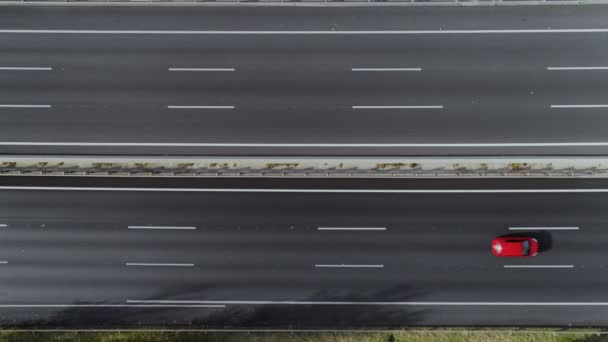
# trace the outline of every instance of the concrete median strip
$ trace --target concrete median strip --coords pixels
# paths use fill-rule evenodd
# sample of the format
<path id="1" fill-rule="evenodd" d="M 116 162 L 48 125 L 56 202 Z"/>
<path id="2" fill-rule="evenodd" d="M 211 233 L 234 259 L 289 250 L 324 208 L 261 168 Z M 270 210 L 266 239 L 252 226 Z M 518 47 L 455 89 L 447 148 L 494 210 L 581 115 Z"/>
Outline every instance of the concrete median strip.
<path id="1" fill-rule="evenodd" d="M 202 157 L 149 157 L 135 156 L 127 157 L 73 156 L 8 156 L 0 156 L 0 175 L 10 176 L 14 175 L 93 176 L 146 177 L 250 177 L 279 177 L 304 178 L 337 177 L 355 178 L 359 177 L 374 178 L 398 177 L 415 178 L 457 178 L 554 177 L 560 178 L 567 177 L 601 178 L 608 177 L 608 157 L 414 157 L 377 157 L 369 158 L 347 157 Z"/>

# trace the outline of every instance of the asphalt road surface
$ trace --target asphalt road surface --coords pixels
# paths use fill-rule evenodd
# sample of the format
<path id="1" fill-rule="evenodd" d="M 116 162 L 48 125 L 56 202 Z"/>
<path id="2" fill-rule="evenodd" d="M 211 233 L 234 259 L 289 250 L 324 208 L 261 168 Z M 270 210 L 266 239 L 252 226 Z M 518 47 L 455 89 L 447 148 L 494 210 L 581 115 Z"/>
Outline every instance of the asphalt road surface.
<path id="1" fill-rule="evenodd" d="M 608 154 L 606 85 L 608 81 L 606 5 L 590 6 L 549 6 L 346 8 L 182 7 L 1 7 L 0 26 L 0 154 L 48 154 L 299 155 L 541 155 Z"/>
<path id="2" fill-rule="evenodd" d="M 394 186 L 392 191 L 374 187 L 348 193 L 328 186 L 276 191 L 275 187 L 168 189 L 86 189 L 0 187 L 0 324 L 62 327 L 204 326 L 210 328 L 376 328 L 421 325 L 573 325 L 578 326 L 607 325 L 608 302 L 605 252 L 608 188 L 606 181 L 548 188 L 546 182 L 514 183 L 499 189 L 447 180 L 444 189 Z M 489 244 L 494 237 L 514 233 L 534 234 L 541 242 L 541 254 L 528 260 L 492 257 Z"/>

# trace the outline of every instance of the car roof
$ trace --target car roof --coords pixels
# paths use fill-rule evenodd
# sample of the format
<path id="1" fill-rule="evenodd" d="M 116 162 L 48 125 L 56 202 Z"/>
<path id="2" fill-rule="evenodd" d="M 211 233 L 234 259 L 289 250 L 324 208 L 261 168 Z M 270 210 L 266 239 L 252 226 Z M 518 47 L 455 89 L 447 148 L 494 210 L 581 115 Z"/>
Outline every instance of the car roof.
<path id="1" fill-rule="evenodd" d="M 501 240 L 502 250 L 502 254 L 514 254 L 521 255 L 523 251 L 522 248 L 522 242 L 527 240 L 525 239 L 520 239 L 516 240 L 504 239 L 505 240 Z"/>

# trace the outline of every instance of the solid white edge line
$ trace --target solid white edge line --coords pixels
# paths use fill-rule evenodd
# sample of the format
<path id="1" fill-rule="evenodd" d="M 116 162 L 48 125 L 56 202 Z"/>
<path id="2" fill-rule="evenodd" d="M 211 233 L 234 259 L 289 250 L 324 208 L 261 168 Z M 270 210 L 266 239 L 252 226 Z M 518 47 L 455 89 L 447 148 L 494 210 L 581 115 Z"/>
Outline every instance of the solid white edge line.
<path id="1" fill-rule="evenodd" d="M 422 68 L 352 68 L 351 71 L 356 72 L 365 72 L 369 71 L 374 72 L 382 72 L 403 71 L 422 71 Z"/>
<path id="2" fill-rule="evenodd" d="M 374 306 L 608 306 L 608 302 L 502 302 L 482 301 L 460 302 L 456 301 L 452 302 L 445 301 L 443 302 L 421 301 L 401 302 L 379 301 L 372 302 L 360 301 L 290 301 L 252 300 L 202 300 L 198 301 L 194 300 L 130 300 L 125 303 L 136 304 L 142 304 L 146 303 L 155 304 L 213 304 L 236 305 L 351 305 Z"/>
<path id="3" fill-rule="evenodd" d="M 105 34 L 160 35 L 164 34 L 171 35 L 404 35 L 427 34 L 525 34 L 548 33 L 604 33 L 608 32 L 608 28 L 588 28 L 586 29 L 497 29 L 463 30 L 372 30 L 350 31 L 333 30 L 295 31 L 282 30 L 284 31 L 258 30 L 247 31 L 241 30 L 219 30 L 215 31 L 211 30 L 104 30 L 84 29 L 80 30 L 58 29 L 52 29 L 48 30 L 40 29 L 1 29 L 0 34 Z"/>
<path id="4" fill-rule="evenodd" d="M 8 264 L 8 261 L 0 261 L 0 264 Z"/>
<path id="5" fill-rule="evenodd" d="M 547 70 L 608 70 L 608 67 L 547 67 Z"/>
<path id="6" fill-rule="evenodd" d="M 235 107 L 236 106 L 210 105 L 168 105 L 167 108 L 170 109 L 234 109 Z"/>
<path id="7" fill-rule="evenodd" d="M 593 104 L 591 105 L 550 105 L 550 108 L 608 108 L 608 104 Z"/>
<path id="8" fill-rule="evenodd" d="M 417 105 L 408 106 L 394 105 L 380 106 L 376 106 L 370 105 L 372 106 L 360 105 L 354 105 L 353 104 L 352 109 L 441 109 L 444 107 L 441 105 L 423 105 L 415 106 Z"/>
<path id="9" fill-rule="evenodd" d="M 176 72 L 232 72 L 236 70 L 235 68 L 168 68 L 169 71 Z"/>
<path id="10" fill-rule="evenodd" d="M 574 265 L 503 265 L 504 268 L 574 268 Z"/>
<path id="11" fill-rule="evenodd" d="M 143 263 L 131 262 L 127 262 L 126 261 L 125 266 L 134 266 L 155 267 L 192 267 L 195 265 L 192 263 Z"/>
<path id="12" fill-rule="evenodd" d="M 577 227 L 509 227 L 508 229 L 513 231 L 520 230 L 578 230 L 581 228 Z"/>
<path id="13" fill-rule="evenodd" d="M 129 226 L 126 228 L 130 229 L 153 230 L 196 230 L 197 228 L 198 227 L 190 226 Z"/>
<path id="14" fill-rule="evenodd" d="M 0 67 L 0 70 L 3 71 L 50 71 L 53 69 L 50 67 Z"/>
<path id="15" fill-rule="evenodd" d="M 385 266 L 381 264 L 315 264 L 314 267 L 317 268 L 382 268 Z"/>
<path id="16" fill-rule="evenodd" d="M 388 229 L 384 227 L 317 227 L 317 230 L 322 231 L 385 231 Z"/>
<path id="17" fill-rule="evenodd" d="M 281 148 L 484 148 L 493 147 L 497 148 L 530 147 L 608 147 L 608 142 L 583 142 L 561 143 L 164 143 L 160 142 L 156 143 L 136 142 L 32 142 L 0 141 L 0 146 L 73 146 L 80 147 L 84 146 L 109 147 L 238 147 Z"/>
<path id="18" fill-rule="evenodd" d="M 356 193 L 363 194 L 500 194 L 511 193 L 515 194 L 562 193 L 608 193 L 608 188 L 582 189 L 442 189 L 338 189 L 285 189 L 251 188 L 146 188 L 126 187 L 122 188 L 112 187 L 69 187 L 21 186 L 0 186 L 0 191 L 4 190 L 43 191 L 106 191 L 129 192 L 190 192 L 213 193 L 325 193 L 348 194 Z"/>
<path id="19" fill-rule="evenodd" d="M 132 307 L 143 308 L 147 307 L 154 308 L 164 308 L 162 307 L 173 308 L 224 308 L 227 306 L 223 304 L 0 304 L 0 308 L 70 308 L 74 307 L 89 308 L 127 308 Z"/>
<path id="20" fill-rule="evenodd" d="M 38 105 L 18 104 L 0 104 L 0 108 L 51 108 L 51 105 Z"/>
<path id="21" fill-rule="evenodd" d="M 0 228 L 4 228 L 8 227 L 8 224 L 0 224 Z"/>

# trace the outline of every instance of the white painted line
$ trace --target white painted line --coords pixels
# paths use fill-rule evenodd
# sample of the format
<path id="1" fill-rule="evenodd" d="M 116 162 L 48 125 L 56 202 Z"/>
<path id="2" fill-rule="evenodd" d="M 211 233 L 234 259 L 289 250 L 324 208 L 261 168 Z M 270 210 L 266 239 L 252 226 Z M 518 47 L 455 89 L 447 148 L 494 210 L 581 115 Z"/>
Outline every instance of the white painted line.
<path id="1" fill-rule="evenodd" d="M 213 105 L 170 105 L 166 108 L 173 109 L 233 109 L 236 107 L 234 106 Z"/>
<path id="2" fill-rule="evenodd" d="M 317 230 L 322 231 L 385 231 L 388 229 L 384 227 L 318 227 Z"/>
<path id="3" fill-rule="evenodd" d="M 0 264 L 8 264 L 8 261 L 0 261 Z"/>
<path id="4" fill-rule="evenodd" d="M 128 262 L 124 264 L 127 266 L 137 266 L 164 267 L 192 267 L 195 265 L 192 263 L 132 263 Z"/>
<path id="5" fill-rule="evenodd" d="M 608 67 L 547 67 L 547 70 L 608 70 Z"/>
<path id="6" fill-rule="evenodd" d="M 53 69 L 50 67 L 0 67 L 0 70 L 5 71 L 50 71 Z"/>
<path id="7" fill-rule="evenodd" d="M 530 147 L 608 147 L 608 142 L 575 142 L 553 143 L 184 143 L 144 142 L 34 142 L 0 141 L 0 146 L 74 146 L 78 147 L 82 146 L 113 147 L 233 147 L 237 148 L 248 147 L 283 148 L 486 148 L 490 147 L 497 148 Z"/>
<path id="8" fill-rule="evenodd" d="M 126 192 L 189 192 L 212 193 L 323 193 L 346 194 L 505 194 L 509 193 L 516 194 L 558 194 L 581 193 L 608 193 L 608 188 L 570 189 L 321 189 L 280 189 L 258 188 L 148 188 L 126 187 L 122 188 L 116 187 L 59 187 L 37 186 L 0 186 L 0 190 L 8 191 L 12 190 L 23 191 L 103 191 Z"/>
<path id="9" fill-rule="evenodd" d="M 574 265 L 504 265 L 504 268 L 574 268 Z"/>
<path id="10" fill-rule="evenodd" d="M 355 105 L 351 107 L 353 108 L 351 109 L 441 109 L 444 107 L 441 105 L 423 105 L 411 106 L 399 105 L 377 106 L 373 106 Z"/>
<path id="11" fill-rule="evenodd" d="M 174 72 L 233 72 L 237 69 L 233 68 L 170 68 L 167 70 Z"/>
<path id="12" fill-rule="evenodd" d="M 0 224 L 0 228 L 4 228 L 8 227 L 8 224 Z"/>
<path id="13" fill-rule="evenodd" d="M 547 33 L 551 34 L 560 33 L 604 33 L 608 32 L 608 28 L 585 28 L 583 29 L 490 29 L 468 30 L 366 30 L 358 31 L 324 30 L 307 31 L 303 30 L 299 31 L 279 31 L 257 30 L 250 31 L 236 30 L 223 31 L 203 30 L 100 30 L 88 29 L 80 30 L 58 29 L 45 30 L 43 29 L 4 29 L 0 30 L 0 34 L 100 34 L 123 35 L 407 35 L 430 34 L 536 34 Z"/>
<path id="14" fill-rule="evenodd" d="M 554 108 L 608 108 L 608 104 L 595 104 L 591 105 L 552 105 L 549 107 Z"/>
<path id="15" fill-rule="evenodd" d="M 51 105 L 39 105 L 19 104 L 0 104 L 0 108 L 51 108 Z"/>
<path id="16" fill-rule="evenodd" d="M 127 308 L 132 307 L 143 308 L 147 307 L 152 308 L 161 308 L 165 307 L 170 308 L 223 308 L 227 306 L 223 304 L 159 304 L 110 304 L 0 304 L 0 308 L 70 308 L 74 307 L 79 308 Z"/>
<path id="17" fill-rule="evenodd" d="M 390 72 L 397 71 L 395 72 L 402 71 L 420 71 L 423 69 L 421 68 L 352 68 L 351 70 L 354 72 L 365 72 L 369 71 L 376 72 Z"/>
<path id="18" fill-rule="evenodd" d="M 217 300 L 127 300 L 126 302 L 130 304 L 142 304 L 146 303 L 153 304 L 210 304 L 239 305 L 350 305 L 373 306 L 608 306 L 608 302 L 500 302 L 482 301 L 460 302 L 456 301 L 452 302 L 447 301 L 443 302 L 423 301 L 393 302 L 395 301 L 376 301 L 372 302 L 364 301 L 283 301 L 279 300 L 275 301 L 267 300 L 227 300 L 223 301 Z"/>
<path id="19" fill-rule="evenodd" d="M 592 104 L 590 105 L 551 105 L 550 108 L 608 108 L 608 104 Z"/>
<path id="20" fill-rule="evenodd" d="M 507 229 L 515 231 L 530 230 L 578 230 L 581 228 L 577 227 L 510 227 Z"/>
<path id="21" fill-rule="evenodd" d="M 140 229 L 161 230 L 196 230 L 197 228 L 198 227 L 190 226 L 128 226 L 128 229 Z"/>
<path id="22" fill-rule="evenodd" d="M 314 267 L 317 268 L 383 268 L 384 266 L 385 265 L 377 264 L 315 264 Z"/>

